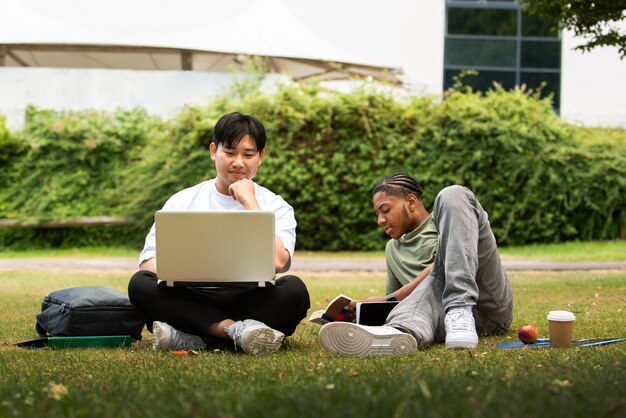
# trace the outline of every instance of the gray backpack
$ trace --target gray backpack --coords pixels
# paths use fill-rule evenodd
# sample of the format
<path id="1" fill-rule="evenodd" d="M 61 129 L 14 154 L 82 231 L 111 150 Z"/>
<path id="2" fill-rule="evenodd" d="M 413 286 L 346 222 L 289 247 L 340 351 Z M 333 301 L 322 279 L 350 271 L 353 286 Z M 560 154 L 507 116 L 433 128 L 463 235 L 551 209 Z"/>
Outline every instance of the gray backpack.
<path id="1" fill-rule="evenodd" d="M 95 336 L 130 335 L 133 340 L 141 340 L 141 333 L 145 323 L 139 314 L 132 305 L 127 295 L 110 288 L 102 286 L 86 286 L 58 290 L 47 295 L 42 302 L 41 313 L 36 315 L 36 330 L 40 336 Z"/>

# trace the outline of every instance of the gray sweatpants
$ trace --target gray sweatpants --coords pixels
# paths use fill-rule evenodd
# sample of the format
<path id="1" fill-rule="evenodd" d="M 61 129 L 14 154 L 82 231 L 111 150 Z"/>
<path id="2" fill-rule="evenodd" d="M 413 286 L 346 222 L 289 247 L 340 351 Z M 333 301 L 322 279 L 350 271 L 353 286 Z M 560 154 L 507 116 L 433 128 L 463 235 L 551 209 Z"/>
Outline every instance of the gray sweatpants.
<path id="1" fill-rule="evenodd" d="M 420 348 L 426 347 L 436 342 L 445 342 L 444 318 L 446 310 L 451 307 L 467 305 L 472 305 L 478 334 L 491 334 L 505 332 L 511 324 L 513 301 L 511 285 L 498 253 L 496 241 L 490 226 L 487 213 L 483 209 L 473 192 L 463 186 L 450 186 L 442 190 L 436 198 L 433 211 L 433 218 L 439 232 L 439 242 L 432 272 L 408 297 L 403 300 L 392 310 L 387 319 L 387 325 L 404 329 L 415 337 Z"/>

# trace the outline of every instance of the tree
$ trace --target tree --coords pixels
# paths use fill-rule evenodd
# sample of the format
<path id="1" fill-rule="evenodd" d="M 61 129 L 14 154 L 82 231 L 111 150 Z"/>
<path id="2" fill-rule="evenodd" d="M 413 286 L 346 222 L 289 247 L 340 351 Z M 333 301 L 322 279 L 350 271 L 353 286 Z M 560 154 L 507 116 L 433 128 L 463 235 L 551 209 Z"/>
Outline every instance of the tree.
<path id="1" fill-rule="evenodd" d="M 619 22 L 626 20 L 626 0 L 524 0 L 519 3 L 524 3 L 528 12 L 542 17 L 560 21 L 564 28 L 571 30 L 578 36 L 586 38 L 586 43 L 579 45 L 576 49 L 587 51 L 600 46 L 617 46 L 621 60 L 626 56 L 626 34 L 622 28 L 620 32 Z"/>

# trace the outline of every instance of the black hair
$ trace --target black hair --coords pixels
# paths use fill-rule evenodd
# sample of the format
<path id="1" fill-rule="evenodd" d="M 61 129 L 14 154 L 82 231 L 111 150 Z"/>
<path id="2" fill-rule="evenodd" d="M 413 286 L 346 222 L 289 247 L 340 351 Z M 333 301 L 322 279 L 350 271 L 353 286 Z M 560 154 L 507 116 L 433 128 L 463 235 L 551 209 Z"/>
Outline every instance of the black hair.
<path id="1" fill-rule="evenodd" d="M 248 135 L 254 140 L 258 153 L 264 149 L 266 142 L 266 133 L 263 124 L 257 119 L 250 115 L 244 115 L 238 112 L 232 112 L 221 117 L 218 121 L 214 128 L 213 137 L 213 142 L 217 148 L 220 145 L 226 148 L 235 148 L 239 142 L 244 136 Z"/>
<path id="2" fill-rule="evenodd" d="M 374 195 L 379 192 L 383 192 L 389 195 L 400 196 L 406 198 L 409 194 L 413 194 L 420 200 L 422 200 L 423 192 L 421 187 L 415 179 L 404 173 L 394 173 L 383 178 L 374 188 L 372 194 Z"/>

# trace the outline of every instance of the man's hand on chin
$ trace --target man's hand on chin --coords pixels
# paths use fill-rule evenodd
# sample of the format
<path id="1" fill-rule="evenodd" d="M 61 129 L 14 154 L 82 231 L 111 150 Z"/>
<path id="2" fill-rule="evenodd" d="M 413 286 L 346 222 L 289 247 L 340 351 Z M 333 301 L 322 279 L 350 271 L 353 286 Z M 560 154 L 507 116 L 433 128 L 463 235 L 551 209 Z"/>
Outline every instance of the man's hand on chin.
<path id="1" fill-rule="evenodd" d="M 256 210 L 260 209 L 256 199 L 255 189 L 253 180 L 247 179 L 242 179 L 232 183 L 229 187 L 229 193 L 232 197 L 243 205 L 245 209 L 252 210 Z"/>

